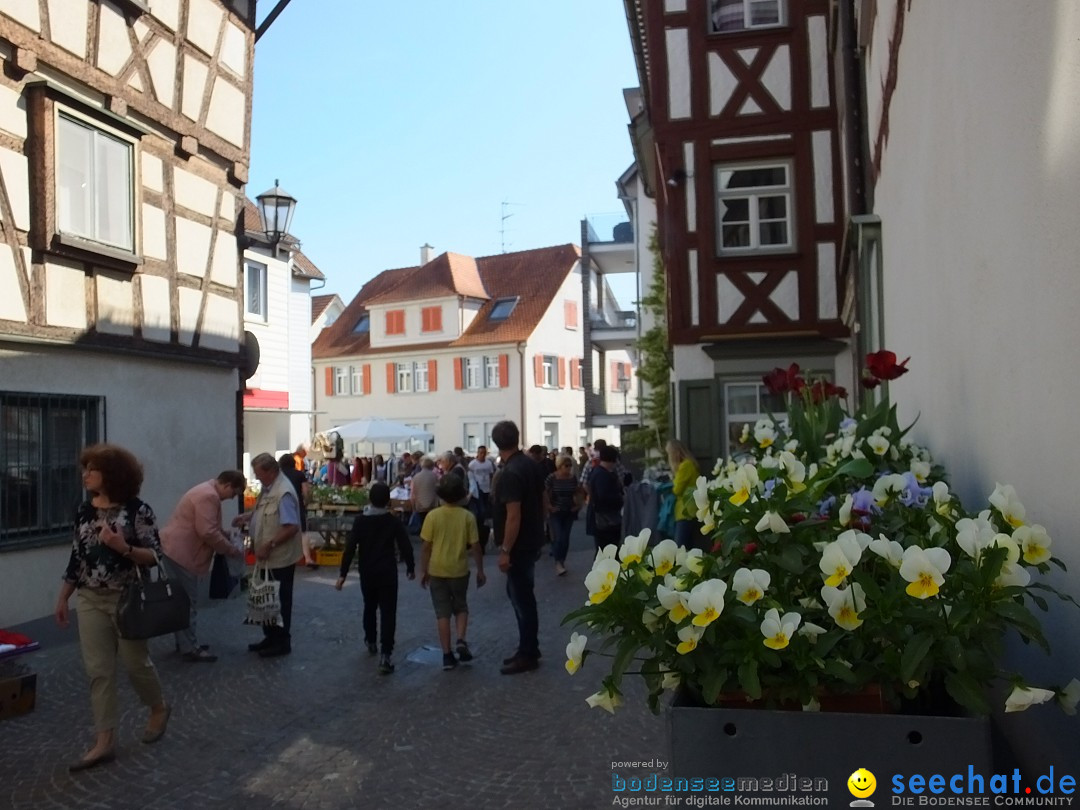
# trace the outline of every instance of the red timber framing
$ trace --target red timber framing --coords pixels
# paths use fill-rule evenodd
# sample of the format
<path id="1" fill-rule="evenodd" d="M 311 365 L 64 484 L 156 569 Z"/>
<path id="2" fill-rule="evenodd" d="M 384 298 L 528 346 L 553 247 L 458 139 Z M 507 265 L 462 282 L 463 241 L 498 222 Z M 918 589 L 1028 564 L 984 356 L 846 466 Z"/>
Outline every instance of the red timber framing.
<path id="1" fill-rule="evenodd" d="M 849 333 L 838 317 L 843 294 L 837 268 L 843 235 L 841 158 L 831 59 L 827 39 L 829 0 L 786 0 L 786 26 L 725 33 L 709 33 L 708 0 L 687 0 L 685 12 L 665 13 L 663 0 L 642 0 L 649 65 L 649 111 L 655 140 L 658 223 L 669 289 L 669 332 L 671 343 L 687 345 L 739 337 L 842 337 Z M 715 167 L 719 164 L 773 161 L 790 163 L 792 195 L 789 213 L 795 244 L 786 252 L 719 256 L 717 248 L 717 197 Z M 689 62 L 689 117 L 670 119 L 667 31 L 685 29 Z M 827 133 L 828 166 L 817 168 L 831 188 L 831 209 L 819 213 L 815 186 L 814 133 Z M 813 105 L 810 32 L 820 35 L 817 81 L 829 83 L 826 104 Z M 775 90 L 776 74 L 788 65 L 788 92 L 777 95 L 767 88 L 766 71 Z M 718 304 L 718 274 L 733 304 L 722 320 Z M 687 183 L 693 183 L 696 227 L 689 231 L 687 212 Z M 697 254 L 696 313 L 689 271 L 692 252 Z M 789 291 L 785 308 L 770 297 L 782 283 Z M 834 292 L 835 300 L 819 308 L 819 288 Z M 715 92 L 710 86 L 713 76 L 724 75 L 729 85 Z M 827 266 L 818 268 L 819 253 L 835 257 Z M 694 165 L 684 165 L 687 145 L 692 145 Z M 833 275 L 819 286 L 818 271 Z M 745 115 L 744 103 L 760 111 Z M 822 150 L 822 134 L 818 135 L 818 155 Z M 794 271 L 794 281 L 784 279 Z"/>

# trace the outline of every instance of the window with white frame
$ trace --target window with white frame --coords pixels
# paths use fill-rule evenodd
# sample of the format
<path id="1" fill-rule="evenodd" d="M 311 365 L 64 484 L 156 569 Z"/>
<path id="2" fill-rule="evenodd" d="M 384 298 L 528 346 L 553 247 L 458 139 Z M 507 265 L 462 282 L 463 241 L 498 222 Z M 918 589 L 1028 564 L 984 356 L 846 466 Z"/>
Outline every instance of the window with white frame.
<path id="1" fill-rule="evenodd" d="M 267 266 L 258 262 L 247 261 L 245 271 L 245 311 L 247 316 L 263 320 L 267 320 Z"/>
<path id="2" fill-rule="evenodd" d="M 482 424 L 478 422 L 465 422 L 463 425 L 463 448 L 466 452 L 471 454 L 476 452 L 477 448 L 484 443 L 481 432 L 482 428 Z"/>
<path id="3" fill-rule="evenodd" d="M 351 393 L 354 395 L 362 395 L 363 391 L 362 366 L 350 366 L 351 386 Z"/>
<path id="4" fill-rule="evenodd" d="M 783 396 L 770 394 L 765 386 L 759 380 L 733 381 L 724 384 L 724 428 L 725 454 L 733 454 L 747 448 L 738 441 L 744 429 L 748 424 L 751 434 L 756 420 L 766 416 L 773 416 L 778 419 L 786 412 Z"/>
<path id="5" fill-rule="evenodd" d="M 791 166 L 787 162 L 750 165 L 720 165 L 716 166 L 718 254 L 778 251 L 794 248 L 793 232 Z"/>
<path id="6" fill-rule="evenodd" d="M 786 24 L 786 0 L 710 0 L 710 32 L 715 33 L 725 33 L 781 26 Z"/>
<path id="7" fill-rule="evenodd" d="M 483 357 L 467 357 L 464 362 L 465 368 L 465 387 L 468 389 L 479 389 L 483 387 L 482 367 Z"/>
<path id="8" fill-rule="evenodd" d="M 425 360 L 420 362 L 415 362 L 413 367 L 414 383 L 414 390 L 417 392 L 426 392 L 429 390 L 428 373 L 428 365 Z"/>
<path id="9" fill-rule="evenodd" d="M 556 421 L 545 421 L 543 424 L 543 444 L 549 450 L 559 448 L 559 423 Z"/>
<path id="10" fill-rule="evenodd" d="M 350 383 L 349 368 L 344 366 L 334 367 L 334 392 L 336 396 L 346 395 L 350 394 Z"/>
<path id="11" fill-rule="evenodd" d="M 558 358 L 554 356 L 543 356 L 543 361 L 542 365 L 543 373 L 543 385 L 546 387 L 558 387 Z"/>
<path id="12" fill-rule="evenodd" d="M 397 382 L 396 391 L 399 393 L 408 393 L 413 391 L 413 363 L 397 363 Z"/>
<path id="13" fill-rule="evenodd" d="M 98 126 L 79 116 L 60 111 L 56 122 L 57 156 L 57 194 L 56 203 L 57 225 L 61 232 L 134 253 L 134 168 L 135 142 L 114 131 Z"/>
<path id="14" fill-rule="evenodd" d="M 490 388 L 500 388 L 499 358 L 496 356 L 488 356 L 484 358 L 484 365 L 485 387 Z"/>

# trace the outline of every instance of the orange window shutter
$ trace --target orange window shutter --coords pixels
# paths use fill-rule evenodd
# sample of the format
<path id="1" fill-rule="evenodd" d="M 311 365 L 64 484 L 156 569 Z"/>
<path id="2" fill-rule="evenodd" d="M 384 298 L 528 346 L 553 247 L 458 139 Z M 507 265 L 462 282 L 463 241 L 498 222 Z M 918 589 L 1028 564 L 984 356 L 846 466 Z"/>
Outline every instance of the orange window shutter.
<path id="1" fill-rule="evenodd" d="M 618 381 L 620 362 L 612 361 L 610 365 L 611 369 L 611 380 L 610 387 L 611 391 L 616 392 L 618 391 Z"/>
<path id="2" fill-rule="evenodd" d="M 499 365 L 499 385 L 501 388 L 505 388 L 509 386 L 509 358 L 507 354 L 500 354 L 498 359 Z"/>
<path id="3" fill-rule="evenodd" d="M 463 390 L 463 358 L 457 356 L 454 360 L 454 384 L 455 390 Z"/>
<path id="4" fill-rule="evenodd" d="M 396 364 L 391 362 L 386 364 L 387 384 L 387 393 L 396 393 Z"/>
<path id="5" fill-rule="evenodd" d="M 430 329 L 437 332 L 442 330 L 442 307 L 434 307 L 431 311 L 431 318 L 430 316 L 431 324 Z"/>
<path id="6" fill-rule="evenodd" d="M 328 396 L 334 396 L 334 369 L 331 365 L 325 368 L 325 394 Z"/>
<path id="7" fill-rule="evenodd" d="M 566 358 L 560 356 L 558 359 L 558 385 L 560 389 L 566 387 L 566 374 L 567 376 Z"/>
<path id="8" fill-rule="evenodd" d="M 534 356 L 534 369 L 535 385 L 541 388 L 544 384 L 543 356 L 538 354 Z"/>
<path id="9" fill-rule="evenodd" d="M 428 361 L 428 389 L 431 393 L 437 391 L 437 371 L 438 365 L 437 360 L 432 359 Z"/>
<path id="10" fill-rule="evenodd" d="M 364 364 L 362 368 L 363 386 L 363 395 L 370 395 L 372 392 L 371 365 L 369 364 Z"/>
<path id="11" fill-rule="evenodd" d="M 580 360 L 576 358 L 571 358 L 570 371 L 571 388 L 575 389 L 580 388 Z"/>

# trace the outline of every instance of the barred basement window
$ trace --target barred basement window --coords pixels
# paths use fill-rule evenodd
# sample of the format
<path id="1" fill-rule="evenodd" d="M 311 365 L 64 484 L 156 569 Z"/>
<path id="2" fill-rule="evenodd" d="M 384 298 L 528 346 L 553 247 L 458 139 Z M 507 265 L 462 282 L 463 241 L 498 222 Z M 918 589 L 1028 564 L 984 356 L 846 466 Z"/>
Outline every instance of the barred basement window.
<path id="1" fill-rule="evenodd" d="M 83 497 L 79 454 L 86 446 L 100 441 L 103 400 L 99 397 L 0 392 L 0 551 L 28 546 L 45 539 L 69 539 L 76 509 Z"/>

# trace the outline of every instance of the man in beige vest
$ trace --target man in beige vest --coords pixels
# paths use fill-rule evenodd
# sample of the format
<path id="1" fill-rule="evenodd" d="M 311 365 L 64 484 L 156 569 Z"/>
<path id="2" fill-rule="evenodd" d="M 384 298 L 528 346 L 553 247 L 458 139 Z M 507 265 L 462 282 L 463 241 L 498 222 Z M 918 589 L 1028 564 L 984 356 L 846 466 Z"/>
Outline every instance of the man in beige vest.
<path id="1" fill-rule="evenodd" d="M 249 523 L 255 556 L 269 567 L 275 580 L 281 584 L 279 592 L 283 626 L 263 627 L 264 637 L 260 642 L 249 644 L 249 651 L 258 652 L 261 657 L 272 657 L 289 654 L 291 650 L 291 619 L 295 566 L 302 553 L 300 533 L 300 516 L 298 496 L 288 478 L 281 474 L 278 462 L 269 453 L 262 453 L 252 459 L 252 469 L 263 488 L 252 510 L 237 517 L 233 525 Z"/>

